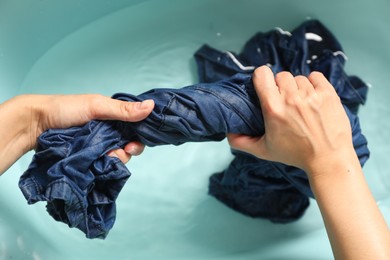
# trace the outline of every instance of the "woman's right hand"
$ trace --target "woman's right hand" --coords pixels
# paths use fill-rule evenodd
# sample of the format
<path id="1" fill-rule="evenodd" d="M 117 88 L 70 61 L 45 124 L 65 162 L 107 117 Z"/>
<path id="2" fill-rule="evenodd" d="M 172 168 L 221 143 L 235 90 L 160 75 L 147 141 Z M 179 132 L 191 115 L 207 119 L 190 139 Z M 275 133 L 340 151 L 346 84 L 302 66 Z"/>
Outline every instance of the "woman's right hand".
<path id="1" fill-rule="evenodd" d="M 229 134 L 228 139 L 232 148 L 246 152 L 266 160 L 275 161 L 298 167 L 310 173 L 313 167 L 321 167 L 321 164 L 337 158 L 343 158 L 355 153 L 353 148 L 351 128 L 347 115 L 334 88 L 320 72 L 312 72 L 309 77 L 299 76 L 294 77 L 288 72 L 278 73 L 275 78 L 271 70 L 265 65 L 255 70 L 253 77 L 253 82 L 260 101 L 265 123 L 265 134 L 260 137 L 253 137 L 237 134 Z"/>

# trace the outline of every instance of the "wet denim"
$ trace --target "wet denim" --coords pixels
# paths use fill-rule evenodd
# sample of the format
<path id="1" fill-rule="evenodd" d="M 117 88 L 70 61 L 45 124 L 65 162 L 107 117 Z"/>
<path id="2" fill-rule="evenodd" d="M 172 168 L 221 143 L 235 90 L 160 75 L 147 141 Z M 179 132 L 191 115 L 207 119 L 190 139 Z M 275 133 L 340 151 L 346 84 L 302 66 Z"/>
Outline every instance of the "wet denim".
<path id="1" fill-rule="evenodd" d="M 229 66 L 225 71 L 220 61 L 225 59 L 228 64 L 228 57 L 218 56 L 218 51 L 205 46 L 195 53 L 202 81 L 212 83 L 201 83 L 178 89 L 153 89 L 138 96 L 122 93 L 115 94 L 113 98 L 129 101 L 140 101 L 153 98 L 156 106 L 150 116 L 143 121 L 134 123 L 114 121 L 92 121 L 83 126 L 66 129 L 49 129 L 39 137 L 36 152 L 29 167 L 20 179 L 19 185 L 28 202 L 47 201 L 47 211 L 56 219 L 81 230 L 90 238 L 104 238 L 112 227 L 116 217 L 115 204 L 117 196 L 130 175 L 129 170 L 116 158 L 107 157 L 106 152 L 123 146 L 130 141 L 140 141 L 149 146 L 172 144 L 177 145 L 187 142 L 219 141 L 225 138 L 226 133 L 240 133 L 256 136 L 264 134 L 264 124 L 258 99 L 253 87 L 250 70 L 230 72 Z M 278 163 L 261 160 L 246 154 L 233 151 L 236 157 L 225 171 L 213 175 L 210 179 L 210 193 L 230 207 L 250 216 L 265 217 L 275 222 L 286 222 L 294 220 L 302 215 L 308 204 L 308 197 L 312 195 L 305 173 L 299 169 Z M 333 49 L 330 54 L 326 44 L 322 53 L 315 48 L 318 58 L 313 63 L 323 60 L 316 68 L 323 69 L 323 73 L 334 78 L 334 86 L 342 99 L 352 128 L 354 146 L 362 166 L 369 156 L 366 140 L 361 131 L 356 113 L 358 105 L 365 100 L 364 84 L 357 78 L 353 80 L 345 74 L 342 68 L 343 63 Z M 273 52 L 274 71 L 295 59 L 293 57 L 285 58 L 278 42 L 269 45 Z M 309 45 L 306 38 L 295 37 L 297 50 Z M 311 68 L 302 65 L 293 73 L 309 73 Z M 276 37 L 278 33 L 273 31 L 257 39 L 265 41 L 271 36 Z M 301 27 L 313 27 L 313 21 L 305 22 Z M 216 59 L 211 59 L 207 54 L 208 50 Z M 289 53 L 295 53 L 293 48 Z M 214 75 L 213 77 L 201 75 Z"/>
<path id="2" fill-rule="evenodd" d="M 207 45 L 202 46 L 195 54 L 200 82 L 212 82 L 223 79 L 239 73 L 251 74 L 255 68 L 264 65 L 268 65 L 274 73 L 282 71 L 288 71 L 295 75 L 308 75 L 313 71 L 321 71 L 335 88 L 346 109 L 352 125 L 356 127 L 353 131 L 355 148 L 358 154 L 368 154 L 365 139 L 358 138 L 359 126 L 358 119 L 350 114 L 357 114 L 359 106 L 365 102 L 367 95 L 368 87 L 361 79 L 355 76 L 348 76 L 344 70 L 346 58 L 341 45 L 330 31 L 318 21 L 310 19 L 290 33 L 279 28 L 265 33 L 259 32 L 247 41 L 241 53 L 237 53 L 217 50 Z M 235 158 L 225 171 L 210 176 L 209 193 L 233 209 L 253 217 L 265 217 L 274 222 L 288 222 L 299 218 L 304 212 L 309 203 L 308 197 L 313 197 L 307 178 L 300 170 L 281 164 L 269 162 L 243 154 L 237 151 L 233 151 Z M 363 165 L 366 158 L 360 160 Z"/>
<path id="3" fill-rule="evenodd" d="M 342 101 L 352 112 L 356 113 L 360 104 L 364 104 L 367 96 L 368 87 L 361 79 L 355 76 L 347 76 L 344 70 L 344 66 L 346 57 L 340 44 L 329 30 L 317 20 L 308 20 L 289 34 L 275 30 L 265 33 L 259 32 L 247 41 L 241 53 L 237 55 L 233 52 L 229 52 L 244 66 L 250 66 L 255 68 L 264 65 L 268 65 L 274 73 L 284 71 L 288 71 L 295 75 L 303 75 L 307 76 L 313 71 L 321 71 L 324 75 L 335 88 Z M 231 77 L 237 73 L 244 73 L 251 74 L 253 69 L 243 69 L 238 66 L 227 52 L 217 50 L 207 45 L 203 45 L 195 54 L 200 82 L 213 82 Z M 315 34 L 321 37 L 322 41 L 310 40 L 306 40 L 307 34 L 311 35 Z"/>

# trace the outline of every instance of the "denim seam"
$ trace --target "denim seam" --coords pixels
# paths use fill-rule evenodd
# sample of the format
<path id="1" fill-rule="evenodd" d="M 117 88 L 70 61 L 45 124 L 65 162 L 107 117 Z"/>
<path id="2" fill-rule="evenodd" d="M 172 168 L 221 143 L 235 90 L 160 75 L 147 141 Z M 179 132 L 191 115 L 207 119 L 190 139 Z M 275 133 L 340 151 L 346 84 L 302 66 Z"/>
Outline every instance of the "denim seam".
<path id="1" fill-rule="evenodd" d="M 89 221 L 90 219 L 89 224 L 91 225 L 95 228 L 99 229 L 99 231 L 104 232 L 106 232 L 106 229 L 103 228 L 101 223 L 98 223 L 94 220 L 93 215 L 95 214 L 87 214 Z"/>
<path id="2" fill-rule="evenodd" d="M 161 116 L 161 122 L 159 127 L 158 128 L 159 131 L 164 127 L 166 118 L 165 113 L 165 112 L 171 105 L 176 98 L 175 94 L 174 96 L 173 94 L 169 101 L 167 105 L 162 109 Z"/>
<path id="3" fill-rule="evenodd" d="M 247 119 L 244 114 L 240 112 L 240 111 L 230 104 L 230 102 L 226 100 L 213 91 L 208 89 L 202 88 L 202 86 L 196 86 L 195 89 L 212 95 L 219 99 L 225 106 L 232 110 L 237 114 L 238 114 L 243 121 L 249 126 L 252 127 L 250 123 L 249 124 L 250 120 Z M 241 86 L 243 86 L 242 84 Z"/>
<path id="4" fill-rule="evenodd" d="M 32 176 L 29 178 L 31 182 L 34 186 L 36 193 L 37 194 L 42 194 L 43 189 L 44 190 L 42 186 L 39 183 L 34 176 Z"/>

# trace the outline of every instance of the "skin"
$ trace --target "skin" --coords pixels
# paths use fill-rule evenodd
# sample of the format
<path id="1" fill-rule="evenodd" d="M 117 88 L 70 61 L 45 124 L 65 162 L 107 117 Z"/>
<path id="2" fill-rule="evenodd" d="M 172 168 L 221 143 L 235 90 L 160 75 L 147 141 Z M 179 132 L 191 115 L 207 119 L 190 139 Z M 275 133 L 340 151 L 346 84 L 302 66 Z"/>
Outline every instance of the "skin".
<path id="1" fill-rule="evenodd" d="M 390 232 L 365 180 L 359 161 L 353 147 L 350 123 L 337 94 L 332 86 L 320 72 L 313 72 L 307 78 L 302 76 L 293 77 L 290 73 L 286 72 L 277 73 L 276 78 L 268 67 L 264 66 L 257 69 L 253 75 L 253 82 L 260 101 L 265 123 L 265 134 L 259 138 L 236 134 L 227 135 L 230 145 L 235 149 L 249 153 L 263 159 L 280 162 L 301 168 L 307 173 L 311 187 L 313 191 L 322 214 L 335 259 L 390 259 Z"/>
<path id="2" fill-rule="evenodd" d="M 142 120 L 148 116 L 154 107 L 154 102 L 151 100 L 140 102 L 126 102 L 112 99 L 101 95 L 93 94 L 86 95 L 23 95 L 15 97 L 1 104 L 0 105 L 0 116 L 1 120 L 0 137 L 0 175 L 4 172 L 17 160 L 24 154 L 36 147 L 36 142 L 39 135 L 44 131 L 50 128 L 65 128 L 82 125 L 93 119 L 106 120 L 117 120 L 133 122 Z M 133 142 L 128 144 L 122 149 L 111 151 L 107 155 L 119 157 L 124 163 L 130 160 L 132 155 L 138 155 L 143 152 L 144 146 L 139 143 Z"/>

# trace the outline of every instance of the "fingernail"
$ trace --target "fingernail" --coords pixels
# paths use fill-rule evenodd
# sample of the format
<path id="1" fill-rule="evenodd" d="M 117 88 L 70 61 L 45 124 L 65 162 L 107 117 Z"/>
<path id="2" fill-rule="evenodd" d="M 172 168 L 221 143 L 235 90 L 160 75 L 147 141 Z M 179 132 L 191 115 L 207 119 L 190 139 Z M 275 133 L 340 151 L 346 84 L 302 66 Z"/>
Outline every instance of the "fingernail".
<path id="1" fill-rule="evenodd" d="M 138 108 L 142 110 L 144 109 L 148 109 L 152 107 L 153 105 L 154 107 L 154 101 L 150 99 L 146 100 L 145 100 L 141 102 Z"/>
<path id="2" fill-rule="evenodd" d="M 125 147 L 125 152 L 131 155 L 137 155 L 139 151 L 138 150 L 136 146 L 130 145 L 132 146 Z"/>

